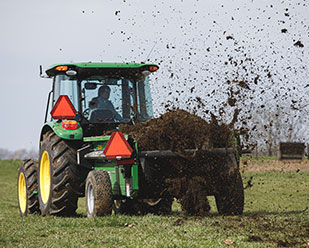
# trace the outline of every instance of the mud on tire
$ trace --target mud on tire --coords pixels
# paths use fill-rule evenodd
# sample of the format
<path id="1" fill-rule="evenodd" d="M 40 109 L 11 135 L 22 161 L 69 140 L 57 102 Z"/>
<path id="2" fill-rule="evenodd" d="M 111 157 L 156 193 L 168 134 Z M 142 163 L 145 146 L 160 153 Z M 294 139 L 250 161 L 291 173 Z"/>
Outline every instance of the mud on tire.
<path id="1" fill-rule="evenodd" d="M 44 216 L 48 214 L 63 216 L 70 216 L 74 215 L 77 208 L 77 201 L 80 194 L 80 172 L 76 163 L 76 151 L 65 141 L 59 137 L 52 131 L 49 131 L 44 134 L 40 146 L 40 163 L 38 171 L 39 185 L 39 198 L 41 214 Z M 48 183 L 50 183 L 50 187 L 48 188 Z"/>
<path id="2" fill-rule="evenodd" d="M 22 216 L 26 216 L 29 214 L 39 213 L 39 204 L 37 191 L 38 189 L 37 173 L 38 165 L 38 161 L 30 159 L 27 159 L 22 162 L 18 170 L 17 185 L 18 191 L 17 189 L 18 204 L 21 217 Z M 21 195 L 22 193 L 20 187 L 22 187 L 22 185 L 20 185 L 23 179 L 25 184 L 25 186 L 24 184 L 26 196 L 24 200 Z M 20 201 L 24 201 L 23 203 Z"/>
<path id="3" fill-rule="evenodd" d="M 111 215 L 112 211 L 113 201 L 112 192 L 112 188 L 109 174 L 103 170 L 93 170 L 95 171 L 90 171 L 87 177 L 86 182 L 86 188 L 85 192 L 86 196 L 86 201 L 87 217 L 97 217 L 102 216 Z"/>

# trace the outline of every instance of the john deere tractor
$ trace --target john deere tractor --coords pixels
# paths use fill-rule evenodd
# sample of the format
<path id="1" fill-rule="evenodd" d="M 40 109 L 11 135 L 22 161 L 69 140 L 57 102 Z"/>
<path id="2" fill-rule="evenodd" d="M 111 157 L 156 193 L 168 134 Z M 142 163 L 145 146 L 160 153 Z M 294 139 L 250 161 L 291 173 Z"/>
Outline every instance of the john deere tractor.
<path id="1" fill-rule="evenodd" d="M 133 124 L 140 122 L 145 122 L 153 117 L 152 102 L 150 92 L 150 75 L 158 70 L 158 66 L 153 64 L 121 63 L 72 63 L 53 65 L 46 70 L 47 77 L 52 79 L 52 89 L 49 93 L 46 110 L 45 121 L 41 131 L 40 142 L 39 161 L 25 160 L 20 166 L 18 176 L 18 202 L 21 216 L 38 212 L 42 215 L 72 216 L 76 213 L 78 198 L 86 196 L 87 217 L 110 215 L 113 209 L 115 213 L 133 213 L 140 210 L 142 205 L 149 211 L 155 213 L 167 213 L 171 212 L 172 199 L 142 188 L 145 183 L 145 174 L 150 170 L 147 166 L 147 160 L 162 156 L 172 157 L 176 155 L 169 151 L 139 151 L 137 142 L 132 136 L 119 132 L 118 128 L 121 123 Z M 240 214 L 243 210 L 243 193 L 241 178 L 237 181 L 237 195 L 231 201 L 238 201 L 233 209 L 225 208 L 221 203 L 221 213 L 233 211 Z"/>

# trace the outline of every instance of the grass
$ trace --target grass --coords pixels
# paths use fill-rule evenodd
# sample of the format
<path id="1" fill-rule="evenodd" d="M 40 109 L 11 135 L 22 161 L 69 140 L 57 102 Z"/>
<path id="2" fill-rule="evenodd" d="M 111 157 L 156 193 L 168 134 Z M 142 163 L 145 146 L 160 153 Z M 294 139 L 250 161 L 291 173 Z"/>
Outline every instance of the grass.
<path id="1" fill-rule="evenodd" d="M 253 161 L 263 163 L 265 161 L 277 161 L 277 156 L 260 156 L 256 157 L 255 155 L 242 155 L 240 159 L 242 160 L 240 161 Z M 305 156 L 303 161 L 307 161 L 309 160 L 307 156 Z"/>
<path id="2" fill-rule="evenodd" d="M 187 216 L 181 211 L 180 206 L 176 201 L 173 205 L 173 214 L 169 216 L 155 216 L 151 215 L 141 216 L 114 215 L 106 217 L 90 219 L 85 217 L 85 198 L 80 198 L 78 211 L 79 217 L 73 218 L 58 218 L 50 216 L 44 217 L 35 215 L 24 218 L 19 217 L 16 188 L 18 161 L 0 161 L 0 247 L 222 247 L 226 246 L 241 247 L 309 247 L 309 171 L 297 171 L 282 172 L 278 171 L 260 172 L 243 172 L 244 187 L 251 178 L 252 186 L 245 189 L 245 210 L 243 216 L 221 216 L 217 214 L 214 198 L 210 197 L 212 209 L 208 217 L 197 217 Z"/>
<path id="3" fill-rule="evenodd" d="M 257 157 L 253 155 L 244 155 L 240 157 L 241 161 L 253 161 L 263 163 L 265 161 L 276 161 L 277 159 L 277 157 L 275 156 L 259 156 Z"/>

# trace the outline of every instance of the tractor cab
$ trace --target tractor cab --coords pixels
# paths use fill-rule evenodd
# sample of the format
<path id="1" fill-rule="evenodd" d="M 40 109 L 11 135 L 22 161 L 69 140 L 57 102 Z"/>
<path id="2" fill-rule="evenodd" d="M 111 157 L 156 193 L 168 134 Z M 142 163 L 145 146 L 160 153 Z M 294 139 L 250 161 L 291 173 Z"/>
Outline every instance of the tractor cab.
<path id="1" fill-rule="evenodd" d="M 153 114 L 149 80 L 149 75 L 159 68 L 155 65 L 140 64 L 102 63 L 81 63 L 77 64 L 64 64 L 51 66 L 46 72 L 48 76 L 53 78 L 53 87 L 51 99 L 51 121 L 58 119 L 73 119 L 78 121 L 83 124 L 100 124 L 105 123 L 113 124 L 135 122 L 143 122 L 152 118 Z M 68 108 L 71 113 L 63 113 L 63 116 L 53 115 L 55 108 L 60 106 L 59 99 L 66 95 L 66 103 L 72 107 Z"/>

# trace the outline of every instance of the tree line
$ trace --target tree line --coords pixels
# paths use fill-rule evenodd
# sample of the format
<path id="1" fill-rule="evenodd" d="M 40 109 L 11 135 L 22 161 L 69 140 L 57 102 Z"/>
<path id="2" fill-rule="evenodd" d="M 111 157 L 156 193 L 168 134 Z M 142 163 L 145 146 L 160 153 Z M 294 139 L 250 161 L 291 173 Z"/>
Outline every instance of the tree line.
<path id="1" fill-rule="evenodd" d="M 7 149 L 0 148 L 0 160 L 17 160 L 30 159 L 28 158 L 34 159 L 38 159 L 38 151 L 34 149 L 26 150 L 28 149 L 21 149 L 13 151 L 11 151 Z"/>

